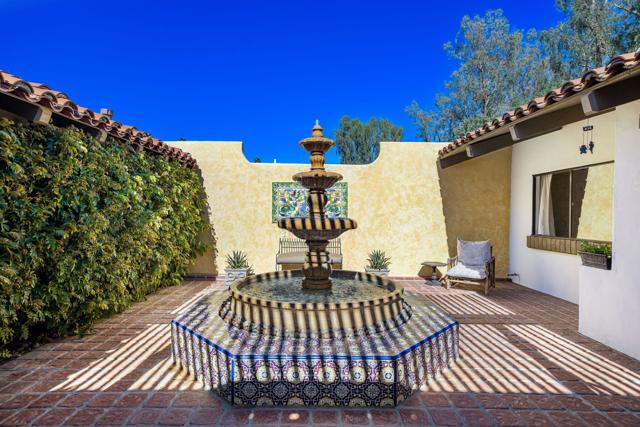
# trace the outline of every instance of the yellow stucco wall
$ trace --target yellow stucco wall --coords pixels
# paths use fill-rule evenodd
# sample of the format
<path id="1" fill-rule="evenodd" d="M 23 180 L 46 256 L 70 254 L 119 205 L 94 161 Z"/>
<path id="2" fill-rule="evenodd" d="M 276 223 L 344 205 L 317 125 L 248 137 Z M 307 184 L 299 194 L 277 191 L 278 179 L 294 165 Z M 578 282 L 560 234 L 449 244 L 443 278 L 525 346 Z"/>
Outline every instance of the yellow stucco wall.
<path id="1" fill-rule="evenodd" d="M 590 167 L 588 171 L 585 190 L 581 208 L 577 233 L 578 238 L 608 241 L 612 241 L 613 203 L 613 189 L 614 167 L 613 163 L 609 163 L 601 165 Z"/>
<path id="2" fill-rule="evenodd" d="M 441 193 L 444 205 L 449 251 L 455 255 L 457 238 L 465 240 L 491 240 L 493 247 L 493 253 L 496 258 L 496 273 L 498 277 L 506 277 L 509 264 L 509 219 L 511 164 L 511 147 L 475 159 L 464 162 L 440 171 Z"/>
<path id="3" fill-rule="evenodd" d="M 486 185 L 493 189 L 470 203 L 484 203 L 485 209 L 502 211 L 508 228 L 508 193 L 494 196 L 495 184 L 489 181 L 506 178 L 494 165 L 505 159 L 490 161 L 474 160 L 475 165 L 487 163 L 483 168 L 487 173 L 479 173 L 473 168 L 461 167 L 473 174 L 472 182 L 462 182 L 466 173 L 458 172 L 444 173 L 442 183 L 445 188 L 442 192 L 439 172 L 436 162 L 437 152 L 444 144 L 422 143 L 382 143 L 379 158 L 369 165 L 327 165 L 327 169 L 341 173 L 349 186 L 349 216 L 358 222 L 358 229 L 342 234 L 342 245 L 345 269 L 362 270 L 365 266 L 367 255 L 371 250 L 382 249 L 392 258 L 391 276 L 416 276 L 421 270 L 421 262 L 429 260 L 445 261 L 450 254 L 450 241 L 455 242 L 456 236 L 447 236 L 447 229 L 469 239 L 477 235 L 494 239 L 491 230 L 500 230 L 496 239 L 505 239 L 500 245 L 502 251 L 506 250 L 505 224 L 493 225 L 484 234 L 473 231 L 476 227 L 486 227 L 485 220 L 503 220 L 502 215 L 471 213 L 477 210 L 482 211 L 479 204 L 470 205 L 456 188 L 462 184 L 465 192 Z M 279 236 L 291 237 L 271 222 L 271 183 L 279 181 L 291 181 L 292 174 L 309 169 L 308 164 L 249 163 L 244 155 L 241 142 L 199 142 L 185 141 L 170 143 L 190 153 L 195 157 L 202 172 L 218 248 L 217 269 L 223 272 L 225 255 L 233 250 L 245 250 L 256 272 L 274 271 Z M 211 273 L 213 269 L 211 262 L 199 260 L 192 271 L 196 273 Z M 455 200 L 446 210 L 443 206 L 441 193 L 454 195 Z M 300 149 L 293 143 L 291 149 Z M 450 217 L 445 222 L 445 212 Z"/>

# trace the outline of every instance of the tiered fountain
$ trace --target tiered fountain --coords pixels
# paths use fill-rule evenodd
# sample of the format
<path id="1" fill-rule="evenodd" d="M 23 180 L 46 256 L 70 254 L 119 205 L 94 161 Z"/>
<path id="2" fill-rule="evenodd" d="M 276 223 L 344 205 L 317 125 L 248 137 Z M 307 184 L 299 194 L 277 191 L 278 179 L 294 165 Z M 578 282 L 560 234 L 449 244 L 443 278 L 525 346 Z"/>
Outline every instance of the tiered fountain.
<path id="1" fill-rule="evenodd" d="M 357 227 L 356 221 L 345 218 L 330 218 L 325 215 L 326 190 L 343 178 L 340 174 L 324 170 L 325 154 L 333 145 L 333 140 L 324 137 L 317 121 L 311 136 L 299 142 L 310 154 L 311 168 L 292 177 L 308 190 L 309 217 L 280 218 L 278 226 L 307 241 L 308 249 L 303 270 L 259 274 L 234 282 L 228 292 L 212 291 L 172 322 L 172 351 L 173 359 L 234 405 L 357 406 L 394 406 L 450 364 L 458 356 L 458 324 L 425 298 L 418 295 L 405 294 L 402 286 L 386 278 L 361 272 L 332 271 L 327 246 L 329 240 Z"/>

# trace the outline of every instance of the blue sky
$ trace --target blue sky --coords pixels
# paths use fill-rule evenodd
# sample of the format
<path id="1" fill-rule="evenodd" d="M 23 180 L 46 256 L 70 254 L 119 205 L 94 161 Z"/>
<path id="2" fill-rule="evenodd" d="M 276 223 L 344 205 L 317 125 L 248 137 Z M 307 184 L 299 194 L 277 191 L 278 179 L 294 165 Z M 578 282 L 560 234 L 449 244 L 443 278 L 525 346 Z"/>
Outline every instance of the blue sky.
<path id="1" fill-rule="evenodd" d="M 3 16 L 0 34 L 3 44 L 0 68 L 32 81 L 42 82 L 67 93 L 79 104 L 97 110 L 105 106 L 115 111 L 115 119 L 169 141 L 182 137 L 192 140 L 242 140 L 249 161 L 257 156 L 266 162 L 307 162 L 307 156 L 295 143 L 308 135 L 316 117 L 330 136 L 343 114 L 365 120 L 372 116 L 386 117 L 405 128 L 405 140 L 415 140 L 415 129 L 403 109 L 414 99 L 427 108 L 457 64 L 446 57 L 441 45 L 454 38 L 463 15 L 483 14 L 487 9 L 502 8 L 513 26 L 520 28 L 547 28 L 561 19 L 552 0 L 521 2 L 464 0 L 441 2 L 419 1 L 224 1 L 114 1 L 90 4 L 77 1 L 0 0 Z M 338 161 L 333 151 L 328 159 Z"/>

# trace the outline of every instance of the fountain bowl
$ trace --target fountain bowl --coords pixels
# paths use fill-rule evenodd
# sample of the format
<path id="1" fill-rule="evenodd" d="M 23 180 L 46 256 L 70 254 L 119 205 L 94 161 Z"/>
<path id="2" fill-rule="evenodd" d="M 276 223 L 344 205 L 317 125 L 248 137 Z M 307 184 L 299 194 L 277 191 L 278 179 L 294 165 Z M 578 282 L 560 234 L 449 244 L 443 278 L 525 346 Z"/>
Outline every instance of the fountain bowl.
<path id="1" fill-rule="evenodd" d="M 251 276 L 234 282 L 230 288 L 230 298 L 221 311 L 222 318 L 239 327 L 274 335 L 314 336 L 329 337 L 342 335 L 346 333 L 358 334 L 375 332 L 396 327 L 406 322 L 411 316 L 410 307 L 404 303 L 403 294 L 404 289 L 401 285 L 380 276 L 366 273 L 337 270 L 331 274 L 332 288 L 323 290 L 310 290 L 302 287 L 304 275 L 299 271 L 273 272 Z"/>

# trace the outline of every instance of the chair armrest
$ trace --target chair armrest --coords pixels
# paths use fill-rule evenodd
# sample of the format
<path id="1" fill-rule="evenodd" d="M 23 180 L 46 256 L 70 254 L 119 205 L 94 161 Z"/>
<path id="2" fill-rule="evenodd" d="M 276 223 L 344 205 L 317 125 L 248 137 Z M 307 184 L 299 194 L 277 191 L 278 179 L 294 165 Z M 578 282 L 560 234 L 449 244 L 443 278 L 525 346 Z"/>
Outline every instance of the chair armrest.
<path id="1" fill-rule="evenodd" d="M 490 260 L 485 263 L 485 270 L 488 272 L 490 272 L 494 270 L 495 268 L 495 258 L 493 255 Z"/>
<path id="2" fill-rule="evenodd" d="M 456 265 L 458 262 L 458 258 L 459 257 L 456 256 L 448 258 L 447 263 L 447 268 L 449 268 L 449 269 Z"/>

